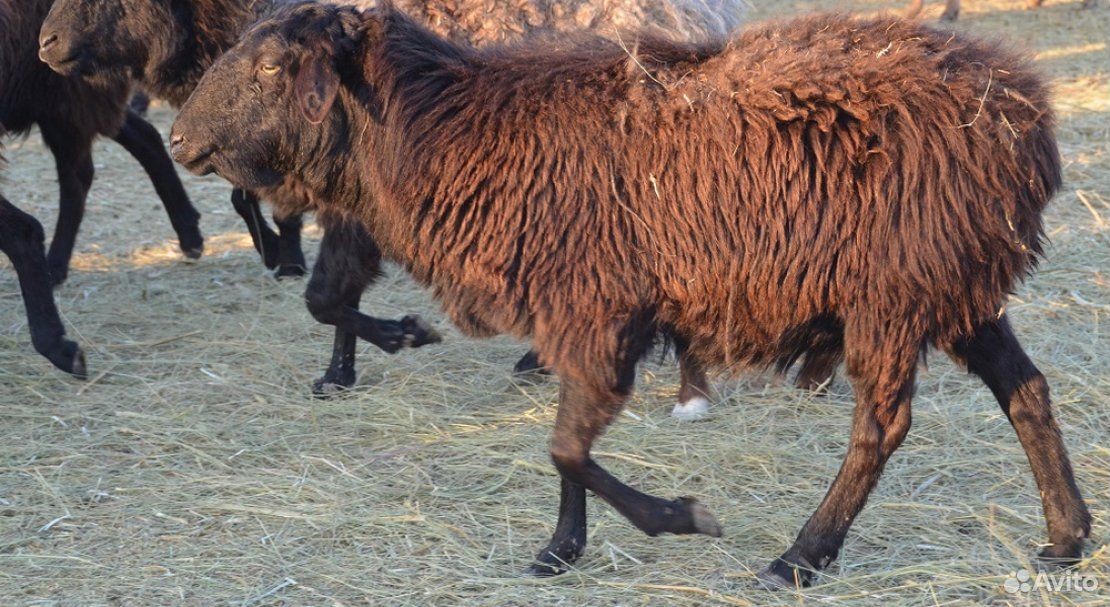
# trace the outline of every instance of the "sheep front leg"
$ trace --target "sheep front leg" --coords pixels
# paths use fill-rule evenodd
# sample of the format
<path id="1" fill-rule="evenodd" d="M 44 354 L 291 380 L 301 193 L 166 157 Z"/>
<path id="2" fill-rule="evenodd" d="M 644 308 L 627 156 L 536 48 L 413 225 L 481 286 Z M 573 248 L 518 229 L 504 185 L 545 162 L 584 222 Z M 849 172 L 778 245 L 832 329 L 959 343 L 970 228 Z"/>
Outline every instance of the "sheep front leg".
<path id="1" fill-rule="evenodd" d="M 440 341 L 441 337 L 416 315 L 406 316 L 398 321 L 380 319 L 358 312 L 361 294 L 380 276 L 381 254 L 371 237 L 358 224 L 338 224 L 326 226 L 317 259 L 306 290 L 306 303 L 314 318 L 320 323 L 336 326 L 331 362 L 323 377 L 314 382 L 313 391 L 317 396 L 325 396 L 353 385 L 355 380 L 355 354 L 357 336 L 392 354 L 403 347 L 416 347 Z"/>
<path id="2" fill-rule="evenodd" d="M 188 259 L 197 259 L 203 254 L 204 242 L 198 226 L 200 216 L 190 201 L 176 172 L 157 130 L 133 111 L 128 110 L 124 124 L 112 138 L 128 151 L 140 164 L 149 176 L 158 196 L 161 200 L 179 241 L 179 248 Z"/>
<path id="3" fill-rule="evenodd" d="M 536 557 L 536 562 L 529 567 L 527 573 L 541 577 L 556 575 L 564 572 L 566 567 L 576 561 L 583 553 L 587 538 L 586 491 L 582 485 L 562 478 L 558 520 L 553 536 L 548 545 Z"/>
<path id="4" fill-rule="evenodd" d="M 278 261 L 279 241 L 278 237 L 269 226 L 261 212 L 259 200 L 255 194 L 240 188 L 234 188 L 231 197 L 232 206 L 244 221 L 256 250 L 260 255 L 266 268 L 273 269 L 278 268 Z"/>
<path id="5" fill-rule="evenodd" d="M 667 500 L 640 492 L 626 485 L 611 475 L 589 456 L 592 444 L 624 404 L 634 377 L 628 372 L 627 385 L 616 389 L 597 389 L 566 377 L 562 378 L 555 427 L 551 443 L 551 457 L 565 484 L 559 524 L 549 546 L 537 558 L 538 563 L 530 571 L 545 574 L 560 573 L 562 563 L 571 563 L 578 557 L 585 543 L 585 515 L 579 513 L 577 486 L 592 491 L 612 506 L 638 528 L 653 537 L 662 533 L 685 534 L 701 533 L 715 537 L 721 536 L 721 528 L 711 513 L 693 498 L 684 497 L 674 500 Z"/>
<path id="6" fill-rule="evenodd" d="M 55 158 L 59 184 L 59 214 L 55 232 L 46 257 L 52 285 L 57 286 L 66 281 L 69 266 L 79 229 L 83 219 L 87 195 L 94 177 L 94 170 L 91 152 L 91 134 L 83 132 L 81 128 L 70 125 L 44 123 L 40 125 L 43 138 Z"/>
<path id="7" fill-rule="evenodd" d="M 297 277 L 305 275 L 307 266 L 301 244 L 301 232 L 304 218 L 299 213 L 286 217 L 274 216 L 274 221 L 278 228 L 278 235 L 277 244 L 278 248 L 276 277 Z"/>
<path id="8" fill-rule="evenodd" d="M 36 350 L 58 368 L 82 379 L 87 375 L 85 356 L 78 344 L 65 338 L 65 330 L 58 313 L 49 282 L 49 274 L 44 253 L 44 236 L 41 224 L 32 216 L 20 210 L 0 196 L 0 248 L 10 259 L 17 274 L 27 314 L 32 341 Z"/>

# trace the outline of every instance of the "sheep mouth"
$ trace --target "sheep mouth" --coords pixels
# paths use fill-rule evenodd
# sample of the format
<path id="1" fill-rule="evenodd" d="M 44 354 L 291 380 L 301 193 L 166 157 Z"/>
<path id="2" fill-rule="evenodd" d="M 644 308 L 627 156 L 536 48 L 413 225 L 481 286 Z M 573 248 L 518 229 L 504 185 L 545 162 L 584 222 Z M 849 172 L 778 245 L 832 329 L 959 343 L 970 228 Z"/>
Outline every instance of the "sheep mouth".
<path id="1" fill-rule="evenodd" d="M 203 176 L 211 174 L 215 172 L 215 167 L 213 161 L 218 149 L 214 146 L 206 149 L 195 155 L 190 158 L 182 158 L 182 151 L 178 149 L 172 150 L 173 157 L 184 167 L 190 172 L 199 176 Z"/>
<path id="2" fill-rule="evenodd" d="M 64 76 L 68 76 L 73 75 L 79 72 L 83 64 L 84 54 L 78 51 L 64 57 L 59 57 L 51 56 L 46 48 L 39 51 L 39 59 L 55 72 Z"/>

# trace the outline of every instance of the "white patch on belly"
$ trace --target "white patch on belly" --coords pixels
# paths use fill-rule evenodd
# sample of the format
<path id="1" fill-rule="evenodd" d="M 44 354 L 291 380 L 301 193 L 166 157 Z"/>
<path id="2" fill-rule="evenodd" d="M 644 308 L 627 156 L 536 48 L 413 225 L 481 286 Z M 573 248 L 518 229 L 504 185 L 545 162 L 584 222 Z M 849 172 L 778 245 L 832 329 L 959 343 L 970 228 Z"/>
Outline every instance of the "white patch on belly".
<path id="1" fill-rule="evenodd" d="M 684 402 L 677 403 L 672 412 L 673 417 L 684 420 L 695 420 L 703 418 L 708 412 L 710 403 L 709 400 L 701 396 L 696 396 Z"/>

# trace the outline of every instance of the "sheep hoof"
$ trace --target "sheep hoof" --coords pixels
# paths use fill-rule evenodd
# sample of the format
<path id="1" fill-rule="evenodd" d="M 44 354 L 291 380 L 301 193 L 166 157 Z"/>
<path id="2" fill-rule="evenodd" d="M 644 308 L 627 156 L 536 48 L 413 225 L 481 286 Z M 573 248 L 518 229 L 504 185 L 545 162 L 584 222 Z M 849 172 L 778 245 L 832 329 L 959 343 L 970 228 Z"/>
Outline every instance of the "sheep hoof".
<path id="1" fill-rule="evenodd" d="M 567 565 L 552 558 L 553 563 L 545 560 L 538 560 L 527 568 L 525 574 L 530 576 L 544 578 L 557 576 L 566 573 L 569 569 Z"/>
<path id="2" fill-rule="evenodd" d="M 540 361 L 538 353 L 532 350 L 530 350 L 518 360 L 513 369 L 513 375 L 518 379 L 530 382 L 535 382 L 545 378 L 551 375 L 551 370 Z"/>
<path id="3" fill-rule="evenodd" d="M 1058 569 L 1067 569 L 1075 567 L 1082 559 L 1082 554 L 1083 540 L 1078 540 L 1065 545 L 1052 545 L 1047 547 L 1038 554 L 1037 568 L 1046 571 Z"/>
<path id="4" fill-rule="evenodd" d="M 74 344 L 74 351 L 72 357 L 71 367 L 68 371 L 72 376 L 83 381 L 88 378 L 86 355 L 80 347 Z"/>
<path id="5" fill-rule="evenodd" d="M 204 241 L 203 237 L 196 226 L 183 229 L 184 234 L 179 234 L 179 247 L 183 254 L 187 260 L 194 260 L 198 259 L 202 256 L 204 249 Z"/>
<path id="6" fill-rule="evenodd" d="M 62 339 L 56 346 L 44 351 L 39 350 L 54 366 L 78 379 L 87 379 L 87 365 L 85 353 L 76 342 Z"/>
<path id="7" fill-rule="evenodd" d="M 706 535 L 713 537 L 722 537 L 723 533 L 722 527 L 711 512 L 702 504 L 692 497 L 681 497 L 678 501 L 683 505 L 689 514 L 693 528 L 693 532 Z"/>
<path id="8" fill-rule="evenodd" d="M 796 565 L 779 558 L 757 575 L 757 583 L 766 590 L 797 589 L 811 586 L 814 576 L 814 570 L 805 559 L 799 559 L 801 564 Z"/>
<path id="9" fill-rule="evenodd" d="M 709 408 L 709 400 L 702 396 L 695 396 L 684 402 L 680 402 L 675 405 L 671 414 L 675 418 L 680 420 L 689 421 L 698 420 L 703 418 L 707 415 Z"/>
<path id="10" fill-rule="evenodd" d="M 959 10 L 953 11 L 949 11 L 945 10 L 942 14 L 939 19 L 940 21 L 949 22 L 955 22 L 958 18 L 959 14 Z"/>
<path id="11" fill-rule="evenodd" d="M 438 343 L 442 341 L 442 336 L 432 327 L 418 315 L 407 315 L 401 319 L 401 326 L 403 334 L 403 347 L 415 348 L 429 344 Z"/>
<path id="12" fill-rule="evenodd" d="M 278 266 L 274 274 L 275 277 L 279 280 L 285 277 L 303 277 L 306 273 L 306 268 L 301 264 L 285 264 L 283 263 Z"/>
<path id="13" fill-rule="evenodd" d="M 353 385 L 354 381 L 347 382 L 326 376 L 320 378 L 313 382 L 312 391 L 314 397 L 322 399 L 329 398 L 337 394 L 347 391 Z"/>

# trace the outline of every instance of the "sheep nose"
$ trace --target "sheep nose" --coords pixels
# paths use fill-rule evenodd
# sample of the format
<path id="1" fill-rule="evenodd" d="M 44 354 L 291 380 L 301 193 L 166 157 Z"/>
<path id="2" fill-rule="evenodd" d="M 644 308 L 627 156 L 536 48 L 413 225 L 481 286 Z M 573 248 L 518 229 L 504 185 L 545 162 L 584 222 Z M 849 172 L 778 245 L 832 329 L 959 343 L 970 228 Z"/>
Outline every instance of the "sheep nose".
<path id="1" fill-rule="evenodd" d="M 58 38 L 57 34 L 53 34 L 44 35 L 40 40 L 40 51 L 46 50 L 57 42 Z"/>
<path id="2" fill-rule="evenodd" d="M 185 140 L 185 136 L 176 132 L 171 132 L 170 143 L 170 154 L 176 158 L 182 153 Z"/>

